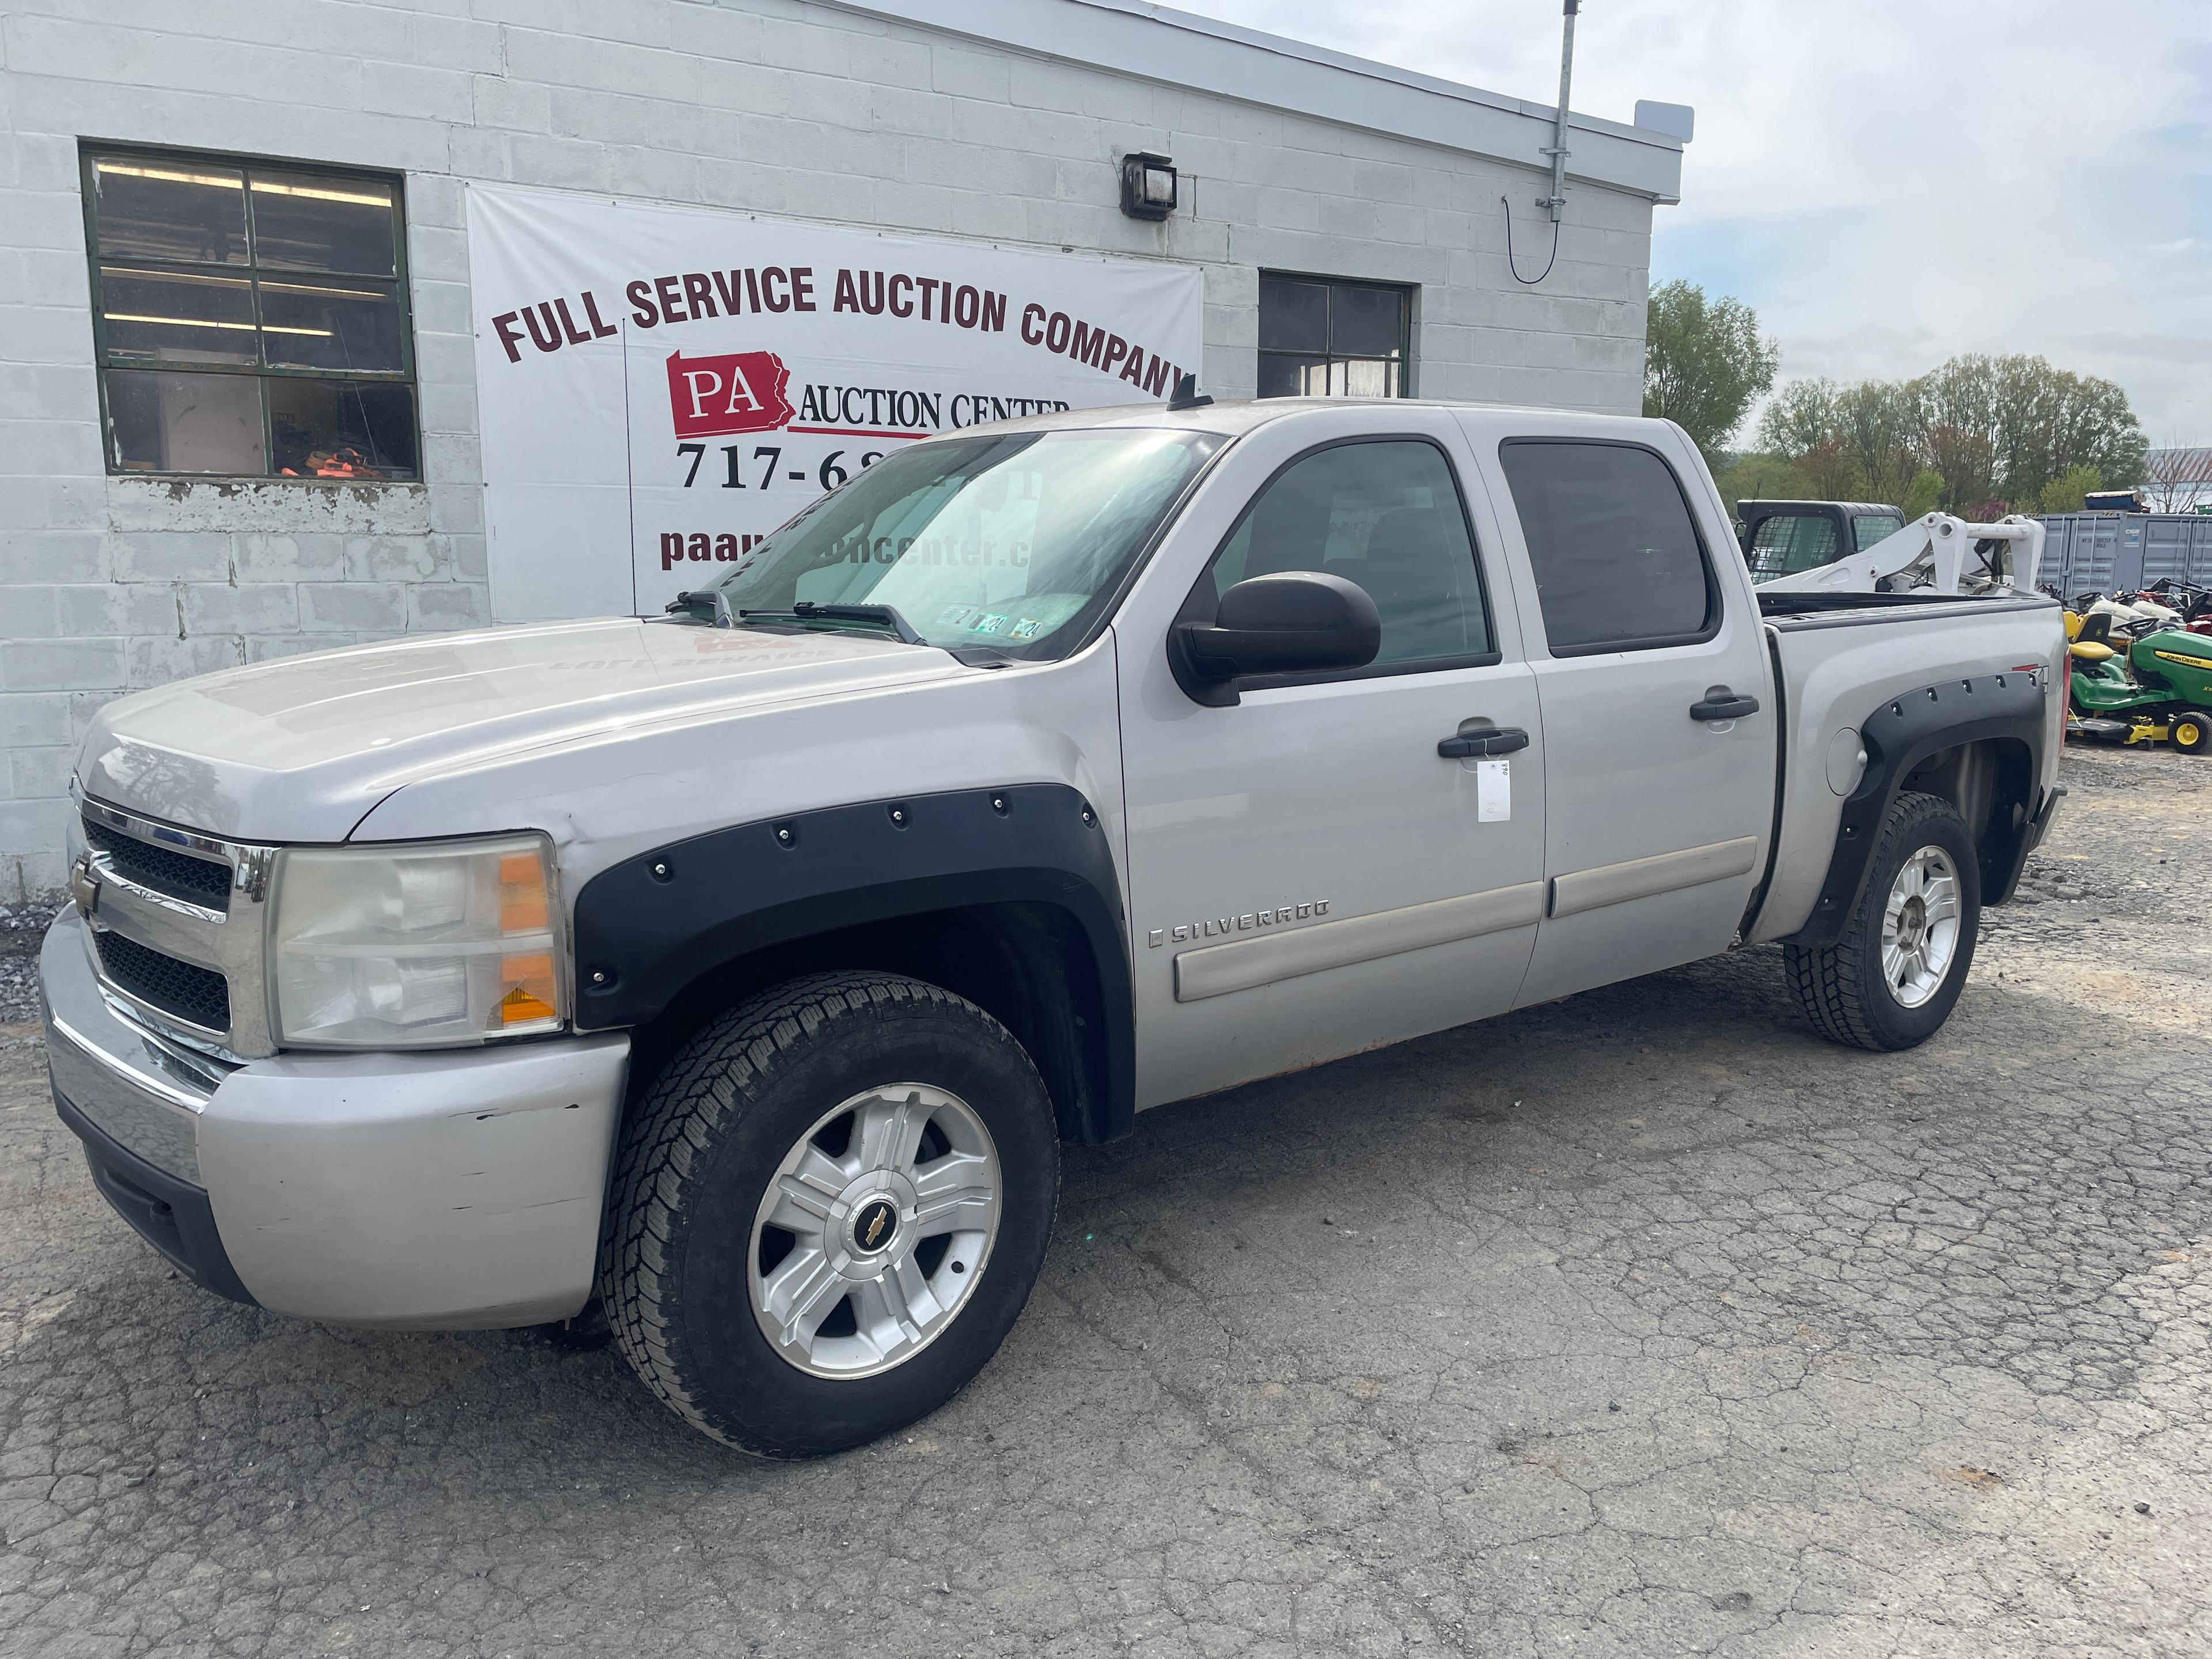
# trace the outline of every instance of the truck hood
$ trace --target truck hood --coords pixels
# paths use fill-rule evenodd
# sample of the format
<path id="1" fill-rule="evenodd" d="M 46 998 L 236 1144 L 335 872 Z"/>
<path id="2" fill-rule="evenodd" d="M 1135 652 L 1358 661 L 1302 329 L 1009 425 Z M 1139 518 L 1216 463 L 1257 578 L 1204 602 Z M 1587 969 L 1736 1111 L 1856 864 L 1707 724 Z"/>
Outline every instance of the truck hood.
<path id="1" fill-rule="evenodd" d="M 621 618 L 442 635 L 299 657 L 195 678 L 112 702 L 98 715 L 80 751 L 78 777 L 88 795 L 129 811 L 216 835 L 265 842 L 343 841 L 377 802 L 408 782 L 522 751 L 599 738 L 620 729 L 977 673 L 936 649 L 843 634 L 781 634 Z"/>

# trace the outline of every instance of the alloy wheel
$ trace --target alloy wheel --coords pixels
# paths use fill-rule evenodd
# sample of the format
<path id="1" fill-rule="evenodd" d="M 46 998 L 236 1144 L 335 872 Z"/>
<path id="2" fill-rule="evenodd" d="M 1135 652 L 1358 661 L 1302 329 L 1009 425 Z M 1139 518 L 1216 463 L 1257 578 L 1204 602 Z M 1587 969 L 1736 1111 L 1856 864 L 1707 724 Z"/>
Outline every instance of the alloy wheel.
<path id="1" fill-rule="evenodd" d="M 1939 990 L 1956 955 L 1960 935 L 1960 887 L 1958 873 L 1948 854 L 1937 847 L 1923 846 L 1906 858 L 1894 879 L 1881 916 L 1881 957 L 1885 981 L 1893 998 L 1904 1008 L 1917 1008 Z"/>
<path id="2" fill-rule="evenodd" d="M 847 1100 L 821 1118 L 782 1158 L 760 1202 L 749 1242 L 750 1301 L 758 1328 L 781 1358 L 808 1375 L 846 1380 L 877 1375 L 909 1360 L 952 1322 L 985 1272 L 1003 1206 L 1003 1182 L 997 1150 L 980 1115 L 957 1096 L 924 1084 L 882 1085 Z"/>

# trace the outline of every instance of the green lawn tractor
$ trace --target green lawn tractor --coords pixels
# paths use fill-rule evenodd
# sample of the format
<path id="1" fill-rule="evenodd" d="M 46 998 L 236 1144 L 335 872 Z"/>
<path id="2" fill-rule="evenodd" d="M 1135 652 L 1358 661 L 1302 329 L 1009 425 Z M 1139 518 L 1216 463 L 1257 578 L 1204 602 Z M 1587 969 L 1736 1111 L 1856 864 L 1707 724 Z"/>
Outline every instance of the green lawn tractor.
<path id="1" fill-rule="evenodd" d="M 2195 755 L 2212 753 L 2212 637 L 2172 628 L 2122 642 L 2125 653 L 2109 639 L 2110 617 L 2100 614 L 2080 619 L 2069 612 L 2067 623 L 2071 642 L 2070 709 L 2074 732 L 2092 739 L 2129 745 L 2168 740 L 2179 750 Z"/>

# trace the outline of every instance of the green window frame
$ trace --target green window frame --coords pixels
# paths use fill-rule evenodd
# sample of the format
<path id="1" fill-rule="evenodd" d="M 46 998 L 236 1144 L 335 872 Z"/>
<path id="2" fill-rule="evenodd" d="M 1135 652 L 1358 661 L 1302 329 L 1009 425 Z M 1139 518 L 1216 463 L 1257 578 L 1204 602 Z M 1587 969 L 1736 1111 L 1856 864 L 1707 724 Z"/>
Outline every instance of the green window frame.
<path id="1" fill-rule="evenodd" d="M 1257 390 L 1259 397 L 1334 396 L 1401 398 L 1413 396 L 1413 325 L 1416 289 L 1408 285 L 1270 270 L 1260 272 Z"/>
<path id="2" fill-rule="evenodd" d="M 286 478 L 308 482 L 419 482 L 422 454 L 402 173 L 263 156 L 84 140 L 78 146 L 104 453 L 109 475 Z"/>

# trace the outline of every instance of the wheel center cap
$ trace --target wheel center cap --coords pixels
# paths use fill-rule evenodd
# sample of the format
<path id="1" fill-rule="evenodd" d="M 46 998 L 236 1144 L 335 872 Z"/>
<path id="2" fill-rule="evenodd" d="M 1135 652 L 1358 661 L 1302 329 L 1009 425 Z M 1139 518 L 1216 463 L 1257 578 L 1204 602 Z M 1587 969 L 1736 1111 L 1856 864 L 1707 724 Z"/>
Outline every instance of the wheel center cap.
<path id="1" fill-rule="evenodd" d="M 898 1234 L 899 1208 L 890 1198 L 878 1196 L 867 1200 L 854 1210 L 849 1225 L 854 1254 L 864 1255 L 878 1255 L 891 1245 Z"/>
<path id="2" fill-rule="evenodd" d="M 1916 896 L 1906 901 L 1899 918 L 1899 929 L 1900 942 L 1906 949 L 1916 948 L 1926 929 L 1926 913 L 1924 902 Z"/>

